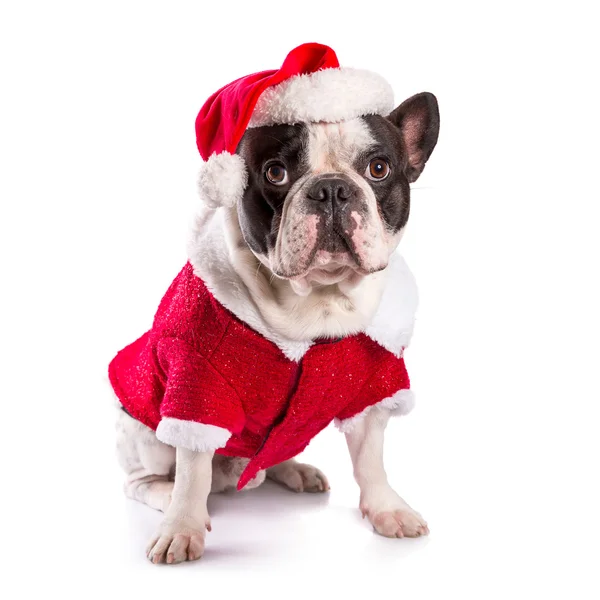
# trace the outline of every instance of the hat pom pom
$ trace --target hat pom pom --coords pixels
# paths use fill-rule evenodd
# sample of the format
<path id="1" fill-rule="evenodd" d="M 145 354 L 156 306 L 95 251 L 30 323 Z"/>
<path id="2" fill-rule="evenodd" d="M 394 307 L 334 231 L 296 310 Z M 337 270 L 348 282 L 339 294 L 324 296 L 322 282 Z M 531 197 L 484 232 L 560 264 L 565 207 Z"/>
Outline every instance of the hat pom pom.
<path id="1" fill-rule="evenodd" d="M 225 151 L 219 154 L 212 154 L 200 170 L 198 181 L 200 197 L 209 208 L 215 209 L 221 206 L 233 208 L 241 199 L 248 183 L 248 175 L 243 157 Z"/>

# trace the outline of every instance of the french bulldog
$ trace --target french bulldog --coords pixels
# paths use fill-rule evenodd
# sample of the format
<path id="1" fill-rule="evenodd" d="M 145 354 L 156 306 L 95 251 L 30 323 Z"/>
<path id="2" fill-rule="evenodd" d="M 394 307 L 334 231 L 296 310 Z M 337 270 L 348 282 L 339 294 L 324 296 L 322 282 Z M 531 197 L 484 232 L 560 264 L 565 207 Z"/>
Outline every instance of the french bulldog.
<path id="1" fill-rule="evenodd" d="M 235 323 L 218 330 L 219 337 L 243 323 L 281 348 L 286 360 L 298 363 L 312 345 L 323 341 L 333 349 L 347 339 L 372 331 L 371 338 L 384 340 L 396 319 L 405 319 L 406 335 L 396 352 L 399 356 L 408 342 L 416 298 L 412 277 L 396 251 L 410 215 L 410 184 L 417 180 L 437 143 L 439 127 L 438 103 L 432 93 L 419 93 L 400 104 L 388 116 L 367 115 L 335 123 L 315 122 L 251 127 L 245 132 L 236 150 L 247 166 L 248 182 L 242 197 L 234 206 L 199 210 L 189 246 L 190 273 L 187 282 L 198 274 L 225 311 L 235 316 Z M 247 456 L 236 456 L 217 447 L 203 450 L 160 442 L 155 431 L 120 406 L 117 427 L 118 459 L 126 474 L 125 494 L 164 513 L 163 521 L 147 546 L 147 557 L 154 563 L 176 563 L 200 558 L 204 554 L 206 532 L 212 528 L 206 500 L 209 494 L 236 488 L 251 459 Z M 380 535 L 395 538 L 427 535 L 427 522 L 390 487 L 383 465 L 384 431 L 391 413 L 408 411 L 411 407 L 382 402 L 346 419 L 335 419 L 345 436 L 360 494 L 359 508 Z M 328 492 L 329 481 L 319 469 L 290 458 L 252 473 L 244 487 L 255 488 L 268 478 L 296 492 Z M 152 357 L 162 369 L 167 359 Z M 218 427 L 211 430 L 218 439 Z"/>

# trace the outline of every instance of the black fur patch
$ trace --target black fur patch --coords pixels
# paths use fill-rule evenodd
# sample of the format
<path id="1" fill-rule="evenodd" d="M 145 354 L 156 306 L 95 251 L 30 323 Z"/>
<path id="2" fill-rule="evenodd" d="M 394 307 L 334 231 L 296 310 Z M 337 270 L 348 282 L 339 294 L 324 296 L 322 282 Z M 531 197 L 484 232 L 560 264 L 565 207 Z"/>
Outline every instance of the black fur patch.
<path id="1" fill-rule="evenodd" d="M 276 125 L 249 129 L 245 134 L 236 152 L 243 157 L 249 170 L 249 181 L 241 203 L 237 206 L 240 224 L 245 239 L 254 252 L 264 254 L 275 245 L 285 199 L 291 186 L 306 170 L 304 162 L 303 149 L 307 142 L 306 128 L 302 125 Z M 289 180 L 287 184 L 279 187 L 269 184 L 265 177 L 265 167 L 272 159 L 281 162 L 288 171 Z"/>
<path id="2" fill-rule="evenodd" d="M 405 174 L 406 158 L 400 132 L 398 128 L 387 119 L 376 115 L 362 117 L 370 130 L 373 137 L 376 141 L 376 145 L 358 158 L 355 167 L 358 172 L 362 174 L 371 160 L 378 158 L 386 160 L 391 168 L 390 176 L 381 181 L 367 180 L 374 192 L 382 218 L 390 230 L 395 233 L 405 226 L 408 220 L 410 208 L 410 189 L 408 180 Z"/>

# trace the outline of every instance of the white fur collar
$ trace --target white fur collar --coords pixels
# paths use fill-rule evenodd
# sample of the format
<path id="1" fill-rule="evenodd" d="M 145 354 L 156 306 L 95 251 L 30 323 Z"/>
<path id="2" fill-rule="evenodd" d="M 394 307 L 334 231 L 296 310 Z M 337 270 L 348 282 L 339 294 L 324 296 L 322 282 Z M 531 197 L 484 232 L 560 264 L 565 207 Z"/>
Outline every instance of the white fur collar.
<path id="1" fill-rule="evenodd" d="M 299 361 L 312 345 L 312 341 L 301 341 L 289 339 L 281 335 L 268 325 L 258 309 L 247 287 L 233 267 L 230 251 L 226 237 L 226 212 L 223 208 L 216 210 L 201 210 L 195 221 L 188 249 L 188 256 L 196 275 L 202 279 L 215 298 L 226 308 L 256 331 L 277 345 L 289 360 Z M 397 356 L 401 356 L 403 350 L 410 342 L 418 300 L 415 280 L 401 255 L 395 251 L 385 271 L 387 277 L 380 304 L 365 332 L 372 339 Z"/>

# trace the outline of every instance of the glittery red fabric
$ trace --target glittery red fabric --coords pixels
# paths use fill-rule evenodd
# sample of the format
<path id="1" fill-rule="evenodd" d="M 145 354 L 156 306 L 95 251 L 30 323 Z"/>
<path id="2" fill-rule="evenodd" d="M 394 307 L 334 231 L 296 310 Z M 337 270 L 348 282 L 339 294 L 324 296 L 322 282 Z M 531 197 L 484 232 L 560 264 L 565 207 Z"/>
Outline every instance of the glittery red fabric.
<path id="1" fill-rule="evenodd" d="M 238 319 L 217 301 L 187 263 L 162 299 L 151 330 L 118 353 L 109 365 L 109 376 L 114 389 L 124 408 L 135 418 L 155 430 L 163 416 L 218 426 L 233 432 L 226 446 L 217 450 L 219 454 L 252 458 L 237 484 L 240 490 L 258 471 L 293 457 L 302 451 L 314 436 L 336 418 L 347 419 L 401 390 L 409 388 L 409 378 L 403 361 L 362 333 L 339 340 L 314 344 L 298 363 L 288 359 L 278 347 Z"/>

